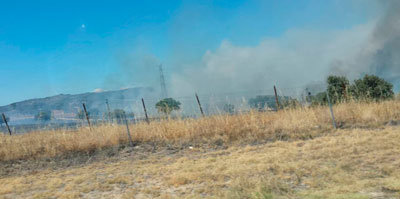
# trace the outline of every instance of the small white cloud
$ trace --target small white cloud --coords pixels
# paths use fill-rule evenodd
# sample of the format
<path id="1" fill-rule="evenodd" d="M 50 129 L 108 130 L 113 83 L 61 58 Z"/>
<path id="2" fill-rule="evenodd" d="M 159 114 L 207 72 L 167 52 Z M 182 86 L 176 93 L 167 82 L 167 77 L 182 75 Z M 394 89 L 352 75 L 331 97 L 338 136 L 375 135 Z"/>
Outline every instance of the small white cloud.
<path id="1" fill-rule="evenodd" d="M 104 90 L 100 88 L 96 88 L 93 92 L 98 93 L 104 92 Z"/>
<path id="2" fill-rule="evenodd" d="M 121 87 L 120 90 L 125 90 L 131 88 L 129 87 Z"/>

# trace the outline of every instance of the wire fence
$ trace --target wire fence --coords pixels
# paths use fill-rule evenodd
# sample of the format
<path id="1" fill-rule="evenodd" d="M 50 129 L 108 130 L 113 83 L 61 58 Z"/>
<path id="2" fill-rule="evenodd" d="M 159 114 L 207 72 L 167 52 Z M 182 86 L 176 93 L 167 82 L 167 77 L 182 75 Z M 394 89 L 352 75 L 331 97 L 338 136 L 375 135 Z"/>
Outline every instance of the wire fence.
<path id="1" fill-rule="evenodd" d="M 82 106 L 68 112 L 60 110 L 55 107 L 50 111 L 52 116 L 51 119 L 45 120 L 37 119 L 32 115 L 22 119 L 7 118 L 7 124 L 1 122 L 0 130 L 4 133 L 8 133 L 7 125 L 10 130 L 13 134 L 20 133 L 24 133 L 32 131 L 53 130 L 57 129 L 72 130 L 85 126 L 109 123 L 119 124 L 123 124 L 120 114 L 123 112 L 128 124 L 133 124 L 141 122 L 158 120 L 165 117 L 165 114 L 156 109 L 156 103 L 162 99 L 157 97 L 143 97 L 138 96 L 137 98 L 109 98 L 104 101 L 93 101 L 89 103 L 82 100 L 81 104 L 87 107 L 85 114 Z M 208 116 L 226 114 L 237 114 L 249 112 L 253 109 L 260 111 L 276 111 L 279 106 L 275 103 L 285 104 L 285 101 L 295 101 L 299 104 L 305 105 L 307 102 L 306 97 L 309 93 L 305 91 L 302 87 L 294 87 L 290 88 L 277 88 L 275 93 L 274 88 L 261 90 L 248 90 L 232 92 L 218 93 L 194 93 L 190 96 L 172 96 L 170 97 L 180 102 L 180 109 L 172 112 L 169 116 L 171 118 L 197 118 L 203 116 Z M 144 110 L 143 101 L 146 108 Z M 146 119 L 146 112 L 148 117 Z M 197 94 L 198 100 L 196 98 Z"/>

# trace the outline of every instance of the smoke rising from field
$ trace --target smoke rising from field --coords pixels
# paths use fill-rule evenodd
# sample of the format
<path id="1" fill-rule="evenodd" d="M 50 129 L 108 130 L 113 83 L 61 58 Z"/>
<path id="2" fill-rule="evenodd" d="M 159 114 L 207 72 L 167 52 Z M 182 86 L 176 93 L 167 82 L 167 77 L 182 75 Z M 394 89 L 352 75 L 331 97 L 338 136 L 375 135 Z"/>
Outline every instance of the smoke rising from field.
<path id="1" fill-rule="evenodd" d="M 189 12 L 183 10 L 183 16 L 177 17 L 177 22 L 168 24 L 172 27 L 170 41 L 172 48 L 167 56 L 167 60 L 158 58 L 147 51 L 119 57 L 121 70 L 108 78 L 105 84 L 108 89 L 134 85 L 152 86 L 159 91 L 159 77 L 157 67 L 161 62 L 164 66 L 168 89 L 171 96 L 184 96 L 191 95 L 195 92 L 202 93 L 220 93 L 244 91 L 271 90 L 274 84 L 284 93 L 290 94 L 303 90 L 307 87 L 315 92 L 321 91 L 325 86 L 325 80 L 328 75 L 343 75 L 348 77 L 351 81 L 366 74 L 374 74 L 384 78 L 394 84 L 396 90 L 399 91 L 400 75 L 400 11 L 400 1 L 396 0 L 380 1 L 359 1 L 360 4 L 375 2 L 380 6 L 377 18 L 356 26 L 333 30 L 327 29 L 294 28 L 288 30 L 279 37 L 266 37 L 257 44 L 245 46 L 238 44 L 227 39 L 222 41 L 217 48 L 205 51 L 199 60 L 192 55 L 198 53 L 198 46 L 210 45 L 209 41 L 203 42 L 207 37 L 201 34 L 195 35 L 191 38 L 181 36 L 187 34 L 186 29 L 201 29 L 195 25 L 191 28 L 191 24 L 200 24 L 202 14 L 195 14 L 194 21 L 190 21 L 191 14 L 199 9 L 194 9 Z M 143 74 L 134 80 L 131 74 Z M 215 19 L 209 14 L 207 19 L 211 21 Z M 212 11 L 204 10 L 207 14 Z"/>
<path id="2" fill-rule="evenodd" d="M 396 0 L 385 1 L 387 8 L 387 10 L 376 26 L 372 36 L 372 45 L 376 45 L 376 49 L 372 56 L 372 61 L 370 66 L 371 68 L 371 72 L 384 77 L 396 84 L 400 83 L 400 1 Z"/>
<path id="3" fill-rule="evenodd" d="M 332 68 L 343 63 L 351 62 L 353 58 L 357 56 L 363 45 L 368 39 L 368 32 L 371 32 L 372 26 L 369 24 L 355 27 L 349 30 L 333 32 L 324 32 L 301 30 L 290 30 L 285 35 L 278 39 L 266 39 L 256 46 L 239 46 L 225 40 L 216 51 L 206 51 L 201 62 L 188 67 L 183 71 L 172 76 L 172 86 L 176 94 L 182 93 L 182 91 L 215 92 L 220 92 L 250 90 L 271 89 L 275 83 L 280 88 L 302 89 L 306 85 L 315 82 L 320 82 L 331 72 Z M 336 68 L 336 73 L 343 73 L 340 70 Z"/>
<path id="4" fill-rule="evenodd" d="M 345 62 L 341 62 L 331 68 L 331 72 L 341 71 L 345 74 L 349 74 L 353 77 L 358 77 L 365 74 L 374 74 L 384 78 L 394 84 L 396 90 L 400 89 L 399 85 L 400 81 L 400 12 L 399 14 L 400 6 L 400 1 L 393 0 L 379 1 L 384 8 L 381 16 L 374 25 L 372 30 L 369 33 L 367 40 L 361 45 L 361 49 L 358 54 L 352 60 L 348 60 Z"/>
<path id="5" fill-rule="evenodd" d="M 191 94 L 196 91 L 201 93 L 269 89 L 275 84 L 283 90 L 300 90 L 306 87 L 322 88 L 326 77 L 331 74 L 347 76 L 350 80 L 361 77 L 365 74 L 374 74 L 384 78 L 394 84 L 396 89 L 399 89 L 400 69 L 400 1 L 392 0 L 379 2 L 383 7 L 380 17 L 376 20 L 347 29 L 332 31 L 333 30 L 322 31 L 318 30 L 296 29 L 289 30 L 282 36 L 278 38 L 266 38 L 257 45 L 253 46 L 244 46 L 236 45 L 228 40 L 222 42 L 216 50 L 206 52 L 199 62 L 185 65 L 184 70 L 174 73 L 171 77 L 172 93 L 177 96 Z"/>

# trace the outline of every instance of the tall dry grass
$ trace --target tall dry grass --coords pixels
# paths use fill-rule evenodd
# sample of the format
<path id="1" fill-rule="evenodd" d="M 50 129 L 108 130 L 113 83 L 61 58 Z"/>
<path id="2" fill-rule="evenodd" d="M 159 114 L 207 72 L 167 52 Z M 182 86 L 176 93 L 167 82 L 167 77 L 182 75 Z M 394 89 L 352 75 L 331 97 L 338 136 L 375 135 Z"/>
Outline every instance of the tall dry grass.
<path id="1" fill-rule="evenodd" d="M 225 115 L 208 117 L 197 119 L 173 120 L 166 120 L 149 124 L 143 123 L 130 126 L 133 141 L 139 143 L 148 142 L 160 144 L 186 145 L 209 144 L 229 144 L 261 142 L 280 140 L 307 139 L 327 133 L 333 130 L 328 107 L 313 107 L 311 108 L 300 108 L 283 110 L 278 112 L 267 112 L 263 113 L 253 112 L 233 116 Z M 102 148 L 128 143 L 128 139 L 125 126 L 117 126 L 103 125 L 94 127 L 91 131 L 87 128 L 82 128 L 74 132 L 63 130 L 36 132 L 26 134 L 10 136 L 0 135 L 0 161 L 48 157 L 52 157 L 79 152 L 89 153 Z M 362 103 L 351 102 L 334 106 L 334 111 L 338 124 L 343 128 L 361 127 L 366 128 L 374 128 L 384 124 L 391 120 L 396 121 L 400 120 L 400 100 L 382 102 Z"/>

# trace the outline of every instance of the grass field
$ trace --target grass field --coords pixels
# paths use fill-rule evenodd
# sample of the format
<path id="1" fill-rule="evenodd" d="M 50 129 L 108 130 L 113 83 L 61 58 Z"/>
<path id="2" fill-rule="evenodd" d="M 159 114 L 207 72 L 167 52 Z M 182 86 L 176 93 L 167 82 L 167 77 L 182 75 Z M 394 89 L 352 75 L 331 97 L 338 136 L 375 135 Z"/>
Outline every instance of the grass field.
<path id="1" fill-rule="evenodd" d="M 334 107 L 335 115 L 340 128 L 336 130 L 332 128 L 328 107 L 301 108 L 284 110 L 277 113 L 261 113 L 255 112 L 232 116 L 215 116 L 194 120 L 176 120 L 130 126 L 133 139 L 137 146 L 133 148 L 126 147 L 128 142 L 124 126 L 95 126 L 92 131 L 84 128 L 74 132 L 52 131 L 21 135 L 0 137 L 0 155 L 1 161 L 0 198 L 256 198 L 396 198 L 400 198 L 400 101 L 388 101 L 379 103 L 353 103 L 341 104 Z"/>

